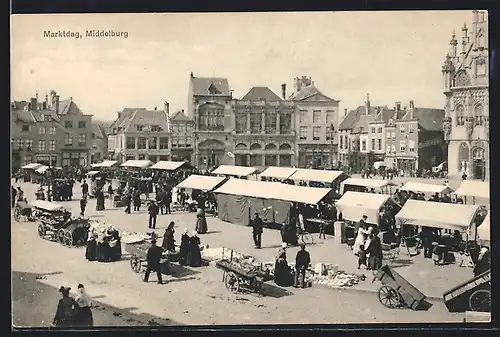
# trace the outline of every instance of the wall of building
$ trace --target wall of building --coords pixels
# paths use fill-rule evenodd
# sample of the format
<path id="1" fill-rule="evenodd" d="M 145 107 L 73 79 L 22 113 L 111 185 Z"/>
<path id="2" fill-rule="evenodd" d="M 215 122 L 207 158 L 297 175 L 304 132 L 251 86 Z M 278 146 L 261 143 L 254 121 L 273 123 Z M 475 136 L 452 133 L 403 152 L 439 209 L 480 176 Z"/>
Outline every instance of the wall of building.
<path id="1" fill-rule="evenodd" d="M 444 147 L 443 146 L 444 140 L 442 132 L 421 130 L 418 134 L 418 168 L 422 170 L 430 170 L 434 167 L 441 164 L 445 159 Z"/>
<path id="2" fill-rule="evenodd" d="M 92 147 L 92 129 L 91 125 L 92 119 L 92 115 L 60 115 L 60 125 L 64 128 L 65 132 L 58 133 L 59 153 L 62 166 L 72 166 L 81 165 L 85 166 L 90 164 L 90 151 Z"/>
<path id="3" fill-rule="evenodd" d="M 386 153 L 386 140 L 385 127 L 385 123 L 369 123 L 369 139 L 370 149 L 374 154 L 382 156 Z"/>

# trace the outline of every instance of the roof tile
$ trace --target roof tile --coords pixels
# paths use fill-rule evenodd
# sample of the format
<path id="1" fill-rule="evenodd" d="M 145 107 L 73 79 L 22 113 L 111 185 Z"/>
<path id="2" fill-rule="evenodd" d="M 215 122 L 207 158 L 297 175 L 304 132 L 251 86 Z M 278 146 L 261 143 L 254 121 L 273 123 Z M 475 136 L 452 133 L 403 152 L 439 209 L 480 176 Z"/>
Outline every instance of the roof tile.
<path id="1" fill-rule="evenodd" d="M 270 89 L 267 87 L 261 87 L 257 86 L 250 89 L 250 90 L 241 100 L 257 101 L 262 100 L 270 101 L 271 102 L 281 101 L 284 100 L 280 97 Z"/>
<path id="2" fill-rule="evenodd" d="M 231 96 L 228 81 L 226 78 L 218 78 L 196 77 L 192 77 L 191 80 L 193 91 L 193 96 Z M 211 87 L 216 93 L 210 93 Z"/>
<path id="3" fill-rule="evenodd" d="M 290 97 L 293 101 L 301 101 L 311 97 L 315 95 L 321 95 L 328 99 L 328 100 L 335 101 L 337 101 L 329 97 L 324 94 L 318 89 L 313 85 L 308 86 L 304 87 L 297 93 L 293 93 Z"/>
<path id="4" fill-rule="evenodd" d="M 193 121 L 188 117 L 186 116 L 184 112 L 179 110 L 180 111 L 175 112 L 173 116 L 170 119 L 171 122 L 186 122 Z"/>
<path id="5" fill-rule="evenodd" d="M 125 131 L 136 131 L 131 129 L 132 126 L 137 125 L 146 125 L 153 126 L 155 125 L 160 127 L 164 131 L 168 131 L 168 121 L 166 113 L 162 110 L 136 110 L 132 116 L 125 122 L 127 122 L 124 127 Z"/>

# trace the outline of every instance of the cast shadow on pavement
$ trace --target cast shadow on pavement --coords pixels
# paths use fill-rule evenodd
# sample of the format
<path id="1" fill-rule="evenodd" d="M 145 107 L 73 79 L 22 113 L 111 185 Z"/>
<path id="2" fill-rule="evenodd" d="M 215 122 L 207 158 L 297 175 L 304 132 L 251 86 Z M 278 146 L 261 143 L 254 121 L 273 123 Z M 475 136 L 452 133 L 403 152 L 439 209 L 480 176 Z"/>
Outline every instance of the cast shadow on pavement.
<path id="1" fill-rule="evenodd" d="M 392 268 L 399 268 L 408 266 L 413 264 L 414 263 L 412 259 L 406 259 L 396 258 L 398 259 L 391 260 L 390 264 Z"/>
<path id="2" fill-rule="evenodd" d="M 292 295 L 293 294 L 289 291 L 285 289 L 276 286 L 269 283 L 264 283 L 262 286 L 260 293 L 263 296 L 267 297 L 280 298 Z"/>
<path id="3" fill-rule="evenodd" d="M 193 276 L 198 274 L 201 272 L 196 270 L 182 266 L 176 263 L 171 263 L 169 267 L 169 275 L 176 278 L 184 278 L 188 276 Z"/>
<path id="4" fill-rule="evenodd" d="M 424 300 L 420 303 L 419 307 L 417 307 L 416 311 L 428 311 L 433 305 L 433 304 L 426 300 Z"/>
<path id="5" fill-rule="evenodd" d="M 57 287 L 54 287 L 38 282 L 36 278 L 42 278 L 47 275 L 52 275 L 57 273 L 40 274 L 12 271 L 12 323 L 14 327 L 21 328 L 28 327 L 32 328 L 37 327 L 48 328 L 50 322 L 52 322 L 58 302 L 61 297 Z M 94 319 L 95 327 L 142 326 L 174 326 L 183 324 L 171 320 L 144 313 L 138 314 L 130 312 L 138 308 L 120 308 L 105 304 L 96 300 L 103 296 L 97 296 L 91 300 L 93 301 L 92 311 Z M 64 285 L 75 288 L 75 285 Z"/>
<path id="6" fill-rule="evenodd" d="M 223 231 L 217 230 L 213 230 L 209 231 L 201 235 L 213 234 L 220 233 Z"/>

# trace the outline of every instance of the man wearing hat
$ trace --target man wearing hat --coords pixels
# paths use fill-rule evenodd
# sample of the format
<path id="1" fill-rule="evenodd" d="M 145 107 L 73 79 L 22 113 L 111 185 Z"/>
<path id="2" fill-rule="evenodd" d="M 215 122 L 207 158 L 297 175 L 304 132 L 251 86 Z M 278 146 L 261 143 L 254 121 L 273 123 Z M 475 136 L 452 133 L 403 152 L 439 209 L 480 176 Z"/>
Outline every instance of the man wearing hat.
<path id="1" fill-rule="evenodd" d="M 261 248 L 261 238 L 263 231 L 263 222 L 261 218 L 259 217 L 258 213 L 255 213 L 255 216 L 252 222 L 253 232 L 253 237 L 254 243 L 256 248 L 259 249 Z"/>
<path id="2" fill-rule="evenodd" d="M 157 241 L 154 235 L 151 241 L 151 246 L 148 250 L 146 259 L 148 264 L 143 281 L 148 283 L 150 273 L 153 271 L 157 273 L 157 280 L 158 284 L 163 284 L 161 270 L 161 266 L 160 262 L 162 257 L 162 248 L 156 245 Z"/>
<path id="3" fill-rule="evenodd" d="M 311 262 L 310 254 L 305 249 L 305 244 L 300 242 L 300 249 L 297 253 L 296 257 L 295 272 L 295 287 L 299 287 L 304 288 L 305 286 L 305 273 Z"/>

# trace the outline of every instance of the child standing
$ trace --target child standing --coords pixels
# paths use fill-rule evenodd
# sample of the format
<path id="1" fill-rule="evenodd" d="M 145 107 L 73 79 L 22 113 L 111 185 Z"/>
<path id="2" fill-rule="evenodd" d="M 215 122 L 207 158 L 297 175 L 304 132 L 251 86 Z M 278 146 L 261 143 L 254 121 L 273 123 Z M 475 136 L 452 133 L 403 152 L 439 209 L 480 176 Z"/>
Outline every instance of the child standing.
<path id="1" fill-rule="evenodd" d="M 80 216 L 83 217 L 84 217 L 84 215 L 87 203 L 87 198 L 86 200 L 85 194 L 84 196 L 80 201 L 80 211 L 81 209 Z"/>
<path id="2" fill-rule="evenodd" d="M 359 247 L 358 258 L 358 269 L 360 269 L 361 265 L 364 265 L 366 269 L 367 267 L 367 253 L 363 244 L 362 243 Z"/>
<path id="3" fill-rule="evenodd" d="M 324 240 L 325 238 L 326 240 L 325 229 L 326 225 L 322 220 L 319 224 L 319 238 L 321 239 L 322 235 Z"/>

